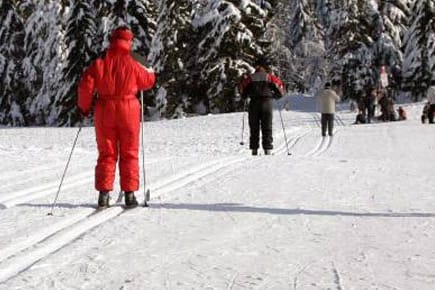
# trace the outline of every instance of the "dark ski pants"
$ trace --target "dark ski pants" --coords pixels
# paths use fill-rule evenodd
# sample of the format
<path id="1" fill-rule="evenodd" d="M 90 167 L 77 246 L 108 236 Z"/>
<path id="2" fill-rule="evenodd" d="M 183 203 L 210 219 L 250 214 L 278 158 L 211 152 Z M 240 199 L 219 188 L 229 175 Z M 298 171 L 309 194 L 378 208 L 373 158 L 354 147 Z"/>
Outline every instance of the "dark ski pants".
<path id="1" fill-rule="evenodd" d="M 333 135 L 334 118 L 334 114 L 332 113 L 322 113 L 321 116 L 321 130 L 322 136 L 326 136 L 326 132 L 328 129 L 328 135 L 331 136 Z"/>
<path id="2" fill-rule="evenodd" d="M 366 109 L 367 123 L 371 123 L 371 120 L 374 116 L 375 108 L 372 104 L 368 104 L 366 107 Z"/>
<path id="3" fill-rule="evenodd" d="M 435 104 L 431 104 L 428 111 L 428 117 L 429 123 L 433 124 L 434 122 L 434 116 L 435 108 Z"/>
<path id="4" fill-rule="evenodd" d="M 265 150 L 269 149 L 273 149 L 272 123 L 273 113 L 273 104 L 272 99 L 263 99 L 259 100 L 251 100 L 249 107 L 249 115 L 250 137 L 250 149 L 259 149 L 259 137 L 260 129 L 261 127 L 262 141 L 262 148 Z"/>

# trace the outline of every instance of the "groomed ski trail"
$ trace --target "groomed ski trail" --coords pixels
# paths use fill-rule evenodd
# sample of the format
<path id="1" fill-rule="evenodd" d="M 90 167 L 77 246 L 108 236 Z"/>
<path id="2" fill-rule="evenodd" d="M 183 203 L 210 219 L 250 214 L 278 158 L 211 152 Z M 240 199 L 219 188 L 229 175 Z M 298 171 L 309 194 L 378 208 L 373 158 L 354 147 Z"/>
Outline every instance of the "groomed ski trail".
<path id="1" fill-rule="evenodd" d="M 9 246 L 0 251 L 1 262 L 0 279 L 0 283 L 4 282 L 24 271 L 36 262 L 64 247 L 93 228 L 110 220 L 126 211 L 123 207 L 113 206 L 109 208 L 98 212 L 90 209 L 83 211 L 44 230 L 34 234 L 19 243 Z M 152 200 L 164 193 L 172 191 L 212 174 L 220 170 L 247 159 L 247 157 L 229 157 L 196 166 L 191 168 L 150 185 L 152 196 Z M 137 209 L 128 209 L 128 211 L 137 210 Z"/>

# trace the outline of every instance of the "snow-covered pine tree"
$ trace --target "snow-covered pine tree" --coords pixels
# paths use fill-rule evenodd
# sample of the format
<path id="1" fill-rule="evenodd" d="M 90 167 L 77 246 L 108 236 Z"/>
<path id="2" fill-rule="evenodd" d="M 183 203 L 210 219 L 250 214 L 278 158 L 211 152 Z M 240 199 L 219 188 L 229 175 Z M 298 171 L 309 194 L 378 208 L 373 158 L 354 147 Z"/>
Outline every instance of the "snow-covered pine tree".
<path id="1" fill-rule="evenodd" d="M 228 112 L 238 109 L 242 103 L 235 103 L 235 88 L 242 73 L 252 69 L 252 65 L 256 57 L 266 54 L 271 43 L 266 32 L 267 25 L 273 15 L 273 9 L 278 1 L 261 1 L 257 3 L 253 1 L 236 1 L 210 0 L 205 2 L 202 11 L 196 14 L 193 23 L 200 39 L 196 51 L 195 63 L 202 86 L 197 92 L 198 99 L 208 112 Z"/>
<path id="2" fill-rule="evenodd" d="M 79 120 L 79 116 L 76 110 L 76 89 L 82 70 L 92 62 L 102 50 L 101 38 L 97 37 L 98 25 L 101 18 L 97 18 L 97 10 L 93 2 L 82 0 L 70 0 L 69 12 L 66 16 L 65 42 L 66 52 L 66 57 L 65 64 L 63 68 L 63 87 L 60 88 L 54 101 L 54 105 L 58 110 L 55 123 L 59 125 L 73 125 Z"/>
<path id="3" fill-rule="evenodd" d="M 133 47 L 133 51 L 134 50 L 146 56 L 149 54 L 151 46 L 152 39 L 155 34 L 157 26 L 156 20 L 158 15 L 157 6 L 154 0 L 145 0 L 139 1 L 129 0 L 126 4 L 127 13 L 127 17 L 126 21 L 131 28 L 135 36 Z"/>
<path id="4" fill-rule="evenodd" d="M 22 8 L 29 12 L 25 26 L 25 40 L 24 44 L 26 55 L 23 61 L 22 69 L 27 78 L 28 89 L 31 93 L 27 98 L 26 102 L 29 112 L 28 124 L 33 125 L 55 124 L 56 110 L 52 105 L 52 103 L 59 90 L 62 79 L 62 70 L 64 47 L 62 47 L 63 36 L 62 23 L 64 10 L 59 0 L 50 0 L 52 1 L 28 3 Z"/>
<path id="5" fill-rule="evenodd" d="M 25 55 L 24 46 L 24 39 L 25 35 L 24 30 L 24 20 L 19 8 L 23 1 L 16 1 L 4 0 L 0 2 L 0 95 L 0 124 L 15 126 L 27 125 L 26 118 L 28 114 L 26 109 L 25 98 L 31 93 L 27 90 L 26 79 L 21 70 L 23 60 Z"/>
<path id="6" fill-rule="evenodd" d="M 281 67 L 277 74 L 289 81 L 283 72 L 287 70 L 302 76 L 310 75 L 310 65 L 299 65 L 302 58 L 320 60 L 319 56 L 324 52 L 326 64 L 313 62 L 322 70 L 329 71 L 329 77 L 344 77 L 345 96 L 356 97 L 367 82 L 370 64 L 376 72 L 378 64 L 386 64 L 400 71 L 401 46 L 404 42 L 406 51 L 402 67 L 407 89 L 413 93 L 415 99 L 424 96 L 429 80 L 434 77 L 434 0 L 291 0 L 233 0 L 144 0 L 140 1 L 128 0 L 47 0 L 42 2 L 26 0 L 0 0 L 0 120 L 1 124 L 24 125 L 36 124 L 69 125 L 77 123 L 76 106 L 76 86 L 83 69 L 107 47 L 109 33 L 115 26 L 126 24 L 132 28 L 136 36 L 134 49 L 145 54 L 150 51 L 149 58 L 158 70 L 170 96 L 167 100 L 164 87 L 159 93 L 162 105 L 169 101 L 166 116 L 172 116 L 174 112 L 223 112 L 240 109 L 240 102 L 235 102 L 234 86 L 242 73 L 253 69 L 251 65 L 258 55 L 266 54 Z M 151 40 L 157 30 L 157 11 L 160 15 L 159 31 L 152 42 L 153 49 L 149 49 Z M 313 35 L 323 35 L 323 43 L 311 41 Z M 273 17 L 277 3 L 281 4 L 278 13 Z"/>
<path id="7" fill-rule="evenodd" d="M 306 91 L 313 86 L 318 78 L 324 79 L 327 73 L 326 71 L 325 52 L 322 28 L 316 14 L 316 8 L 313 2 L 308 0 L 294 0 L 287 3 L 292 9 L 289 31 L 289 38 L 290 36 L 289 46 L 292 51 L 292 55 L 293 71 L 289 74 L 292 76 L 293 84 L 301 91 Z"/>
<path id="8" fill-rule="evenodd" d="M 195 36 L 192 29 L 191 20 L 192 6 L 189 0 L 161 0 L 159 4 L 159 14 L 157 22 L 158 24 L 155 35 L 152 42 L 149 59 L 153 67 L 159 74 L 159 84 L 163 87 L 166 92 L 162 99 L 159 98 L 156 105 L 160 113 L 170 118 L 176 111 L 178 115 L 183 115 L 184 112 L 192 112 L 190 96 L 192 96 L 191 90 L 192 82 L 199 81 L 192 78 L 191 73 L 193 73 L 188 71 L 187 64 L 193 52 L 192 50 Z"/>
<path id="9" fill-rule="evenodd" d="M 314 7 L 310 6 L 310 0 L 294 0 L 290 3 L 293 10 L 291 18 L 290 31 L 290 39 L 289 44 L 291 49 L 295 49 L 301 42 L 314 40 L 318 41 L 321 37 L 321 28 L 319 27 L 318 20 L 314 11 Z"/>
<path id="10" fill-rule="evenodd" d="M 133 0 L 105 0 L 103 1 L 99 1 L 95 6 L 98 12 L 97 16 L 101 21 L 99 22 L 98 33 L 99 37 L 103 37 L 104 41 L 103 47 L 107 47 L 108 43 L 108 37 L 111 31 L 117 27 L 124 26 L 130 27 L 134 35 L 133 51 L 136 51 L 142 55 L 146 55 L 149 53 L 152 37 L 154 35 L 156 26 L 155 20 L 156 18 L 157 8 L 154 0 L 143 0 L 139 1 Z"/>
<path id="11" fill-rule="evenodd" d="M 385 49 L 389 49 L 395 51 L 391 54 L 401 55 L 403 43 L 404 36 L 407 31 L 407 25 L 410 11 L 408 6 L 409 0 L 397 0 L 393 1 L 389 0 L 380 0 L 379 3 L 379 12 L 382 17 L 382 33 L 388 36 L 390 40 L 391 46 L 384 46 Z"/>
<path id="12" fill-rule="evenodd" d="M 403 38 L 407 30 L 407 24 L 409 15 L 408 0 L 399 0 L 393 1 L 383 0 L 379 2 L 379 13 L 383 19 L 381 23 L 377 22 L 377 32 L 379 37 L 376 38 L 376 42 L 374 46 L 374 64 L 378 70 L 381 65 L 385 65 L 389 73 L 389 88 L 391 89 L 393 96 L 397 96 L 401 88 L 401 74 L 403 58 L 403 53 L 402 49 L 403 45 Z"/>
<path id="13" fill-rule="evenodd" d="M 272 39 L 273 45 L 270 46 L 267 53 L 273 57 L 277 75 L 287 86 L 291 84 L 300 83 L 300 79 L 299 73 L 294 73 L 297 71 L 294 64 L 294 55 L 289 45 L 290 41 L 289 23 L 291 18 L 291 14 L 292 8 L 289 1 L 283 0 L 277 2 L 275 9 L 275 12 L 266 29 L 266 34 L 272 35 Z"/>
<path id="14" fill-rule="evenodd" d="M 406 44 L 402 75 L 404 79 L 404 90 L 411 92 L 412 98 L 416 101 L 424 98 L 429 85 L 430 81 L 435 73 L 434 61 L 435 47 L 434 43 L 435 35 L 435 0 L 416 0 L 411 7 L 410 26 L 409 30 L 405 37 L 404 43 Z"/>
<path id="15" fill-rule="evenodd" d="M 369 87 L 372 86 L 372 77 L 375 72 L 375 68 L 373 65 L 373 55 L 375 39 L 379 30 L 380 22 L 379 14 L 377 12 L 377 4 L 371 1 L 353 0 L 339 0 L 329 2 L 328 6 L 331 16 L 326 23 L 325 44 L 326 44 L 327 54 L 332 56 L 331 64 L 335 69 L 330 72 L 332 78 L 342 80 L 344 98 L 360 99 Z"/>

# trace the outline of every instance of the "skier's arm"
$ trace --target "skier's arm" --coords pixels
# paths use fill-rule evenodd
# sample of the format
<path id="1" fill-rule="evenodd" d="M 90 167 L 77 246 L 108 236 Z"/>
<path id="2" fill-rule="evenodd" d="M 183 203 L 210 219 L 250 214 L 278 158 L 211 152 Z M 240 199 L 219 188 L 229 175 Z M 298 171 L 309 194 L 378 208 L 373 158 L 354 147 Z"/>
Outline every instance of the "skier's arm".
<path id="1" fill-rule="evenodd" d="M 340 102 L 341 99 L 339 95 L 334 91 L 335 95 L 334 97 L 336 102 Z"/>
<path id="2" fill-rule="evenodd" d="M 141 90 L 148 90 L 152 88 L 155 84 L 156 80 L 156 73 L 151 69 L 146 68 L 146 67 L 141 65 L 138 63 L 136 63 L 136 74 L 138 89 Z"/>
<path id="3" fill-rule="evenodd" d="M 240 87 L 241 95 L 243 99 L 247 99 L 249 96 L 249 94 L 251 86 L 252 81 L 250 76 L 248 76 L 248 77 L 242 80 L 240 84 Z"/>
<path id="4" fill-rule="evenodd" d="M 277 100 L 278 99 L 282 97 L 284 93 L 284 89 L 282 81 L 279 78 L 272 74 L 270 74 L 269 77 L 269 83 L 272 85 L 270 86 L 274 94 L 274 96 Z"/>
<path id="5" fill-rule="evenodd" d="M 91 109 L 93 97 L 95 92 L 95 84 L 94 69 L 95 63 L 88 67 L 84 72 L 79 83 L 78 88 L 78 99 L 77 104 L 81 114 L 85 116 L 89 115 Z"/>

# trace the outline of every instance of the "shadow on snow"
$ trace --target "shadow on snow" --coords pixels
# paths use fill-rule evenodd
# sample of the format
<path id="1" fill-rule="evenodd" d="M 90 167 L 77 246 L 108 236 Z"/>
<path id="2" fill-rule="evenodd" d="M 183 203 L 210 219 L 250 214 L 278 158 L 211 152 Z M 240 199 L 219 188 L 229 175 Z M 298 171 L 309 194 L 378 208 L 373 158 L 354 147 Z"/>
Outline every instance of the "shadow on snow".
<path id="1" fill-rule="evenodd" d="M 419 218 L 426 217 L 435 217 L 435 213 L 425 213 L 411 212 L 407 213 L 389 212 L 384 213 L 384 212 L 375 213 L 367 212 L 354 212 L 342 211 L 320 210 L 297 209 L 274 208 L 246 206 L 241 204 L 233 203 L 205 204 L 185 204 L 163 203 L 158 205 L 153 206 L 157 208 L 181 210 L 213 211 L 241 212 L 254 213 L 263 213 L 279 215 L 306 215 L 329 216 L 341 216 L 364 217 L 386 217 L 390 218 L 405 217 L 414 217 Z"/>
<path id="2" fill-rule="evenodd" d="M 247 206 L 242 204 L 236 203 L 199 204 L 183 203 L 164 203 L 158 204 L 150 203 L 149 207 L 157 209 L 184 210 L 205 211 L 228 212 L 257 213 L 261 213 L 277 215 L 301 215 L 324 216 L 339 216 L 362 217 L 375 217 L 398 218 L 430 218 L 435 217 L 435 213 L 405 212 L 355 212 L 343 211 L 321 210 L 298 209 L 275 208 Z M 55 208 L 65 208 L 69 209 L 78 208 L 95 208 L 96 204 L 80 204 L 58 203 Z M 49 204 L 38 204 L 24 203 L 17 206 L 32 207 L 49 208 L 53 205 Z"/>

